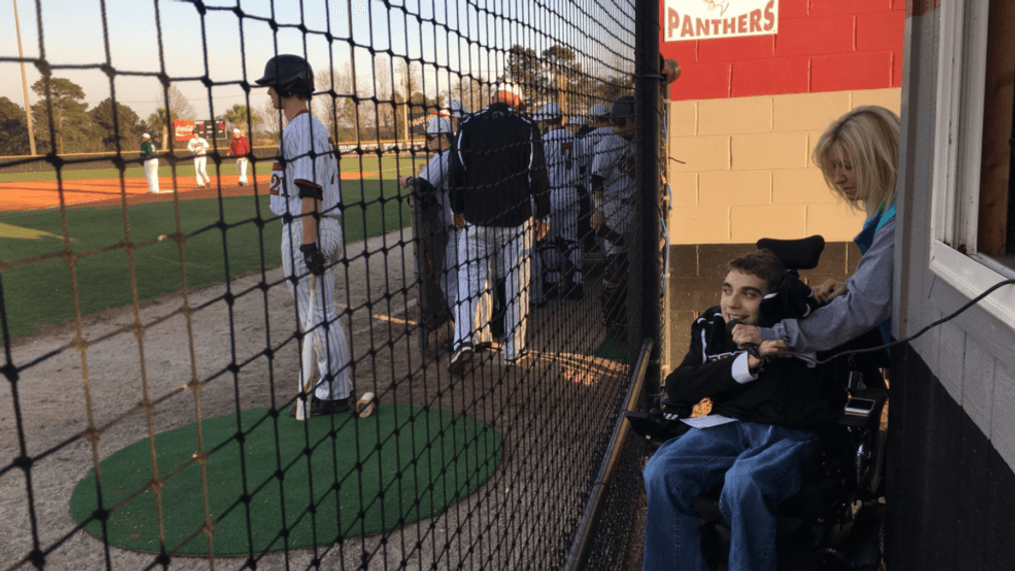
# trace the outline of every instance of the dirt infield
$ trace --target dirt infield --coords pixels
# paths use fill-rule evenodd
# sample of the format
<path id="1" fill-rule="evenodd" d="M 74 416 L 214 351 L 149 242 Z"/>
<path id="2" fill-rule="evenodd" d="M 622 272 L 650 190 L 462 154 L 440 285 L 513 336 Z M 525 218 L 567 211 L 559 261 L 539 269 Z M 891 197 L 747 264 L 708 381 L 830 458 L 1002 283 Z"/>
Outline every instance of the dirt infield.
<path id="1" fill-rule="evenodd" d="M 175 191 L 181 200 L 189 200 L 224 196 L 252 195 L 255 191 L 254 178 L 250 176 L 251 186 L 238 186 L 239 175 L 223 175 L 214 180 L 211 188 L 197 188 L 191 176 L 177 177 L 177 183 L 174 187 L 172 177 L 160 177 L 159 183 L 163 194 L 149 194 L 145 178 L 124 178 L 122 187 L 119 179 L 64 180 L 62 184 L 63 203 L 68 206 L 88 206 L 93 207 L 116 206 L 121 204 L 121 193 L 126 196 L 128 204 L 171 201 Z M 14 182 L 0 183 L 0 212 L 58 208 L 61 202 L 60 186 L 55 180 L 34 182 Z M 377 176 L 377 172 L 353 172 L 340 175 L 343 181 Z M 256 187 L 262 195 L 267 193 L 267 177 L 260 177 Z"/>

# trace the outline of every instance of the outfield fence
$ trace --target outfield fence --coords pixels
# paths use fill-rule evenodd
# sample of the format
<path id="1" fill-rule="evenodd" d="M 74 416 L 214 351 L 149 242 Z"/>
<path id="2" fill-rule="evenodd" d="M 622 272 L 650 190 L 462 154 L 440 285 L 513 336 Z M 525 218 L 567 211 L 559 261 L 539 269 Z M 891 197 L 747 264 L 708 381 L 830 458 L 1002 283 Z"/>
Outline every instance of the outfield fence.
<path id="1" fill-rule="evenodd" d="M 0 255 L 0 318 L 4 347 L 0 411 L 0 569 L 620 569 L 638 563 L 643 442 L 629 433 L 622 414 L 658 388 L 667 198 L 661 176 L 665 121 L 659 82 L 659 0 L 539 0 L 519 3 L 323 2 L 218 5 L 191 0 L 154 3 L 150 17 L 158 46 L 143 69 L 119 70 L 108 40 L 136 23 L 103 17 L 106 60 L 87 65 L 46 59 L 55 13 L 37 11 L 41 58 L 23 60 L 41 70 L 47 83 L 46 122 L 36 126 L 56 150 L 60 137 L 58 79 L 70 71 L 106 77 L 114 106 L 126 79 L 152 81 L 171 113 L 170 86 L 198 83 L 206 90 L 212 117 L 220 90 L 241 89 L 248 109 L 269 98 L 255 82 L 269 57 L 288 52 L 305 57 L 317 72 L 311 112 L 333 134 L 355 130 L 356 146 L 331 149 L 342 171 L 364 176 L 341 180 L 340 246 L 328 251 L 323 277 L 311 277 L 298 250 L 291 270 L 279 265 L 279 241 L 293 236 L 295 220 L 267 209 L 274 182 L 259 176 L 244 195 L 225 195 L 218 165 L 234 160 L 218 148 L 208 155 L 216 195 L 197 208 L 175 189 L 160 216 L 122 191 L 120 205 L 85 217 L 64 203 L 45 214 L 48 236 Z M 407 118 L 446 116 L 450 99 L 476 114 L 508 83 L 526 101 L 523 116 L 539 121 L 546 167 L 510 176 L 549 180 L 550 232 L 540 241 L 533 225 L 518 226 L 521 254 L 510 260 L 505 250 L 470 258 L 468 232 L 484 226 L 473 219 L 457 230 L 436 214 L 445 189 L 400 178 L 420 176 L 420 158 L 437 168 L 445 159 Z M 1 157 L 0 172 L 56 170 L 62 195 L 62 172 L 73 167 L 116 167 L 120 189 L 138 151 L 124 148 L 109 156 Z M 325 391 L 347 374 L 353 385 L 349 410 L 297 420 L 291 414 L 321 374 Z M 30 304 L 62 303 L 73 317 L 26 335 L 12 333 L 13 319 L 31 311 L 25 288 L 40 293 Z M 507 159 L 509 147 L 472 163 L 465 145 L 446 182 L 470 201 L 482 194 L 463 173 Z M 202 65 L 181 68 L 172 55 L 183 41 L 167 22 L 191 17 Z M 469 279 L 448 277 L 489 267 L 473 312 L 460 312 Z M 474 350 L 471 359 L 455 360 L 454 316 L 465 315 Z M 599 132 L 581 128 L 598 104 L 610 111 Z M 228 22 L 241 51 L 228 57 L 218 44 Z M 85 309 L 116 293 L 129 303 L 94 313 Z M 261 171 L 277 158 L 259 148 L 248 157 Z M 231 57 L 231 76 L 206 61 Z M 561 122 L 539 112 L 552 102 L 561 109 Z M 149 284 L 171 279 L 180 283 L 170 294 Z M 14 227 L 30 220 L 13 212 L 0 221 Z M 525 329 L 510 356 L 508 340 L 518 326 Z M 316 236 L 322 250 L 329 231 L 322 221 Z M 176 178 L 181 157 L 168 162 Z M 0 63 L 22 61 L 0 53 Z"/>

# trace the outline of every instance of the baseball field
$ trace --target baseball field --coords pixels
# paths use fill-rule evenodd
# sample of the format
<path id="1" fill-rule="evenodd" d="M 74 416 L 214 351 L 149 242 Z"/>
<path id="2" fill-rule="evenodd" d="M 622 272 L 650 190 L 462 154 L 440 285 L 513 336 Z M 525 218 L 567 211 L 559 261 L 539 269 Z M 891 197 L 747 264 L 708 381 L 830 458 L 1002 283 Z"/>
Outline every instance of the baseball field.
<path id="1" fill-rule="evenodd" d="M 131 303 L 136 289 L 138 301 L 152 299 L 183 288 L 199 288 L 281 265 L 279 247 L 281 224 L 268 209 L 267 183 L 271 162 L 260 162 L 248 174 L 250 186 L 239 186 L 236 164 L 228 160 L 217 170 L 211 165 L 212 187 L 198 190 L 192 166 L 160 167 L 160 187 L 164 194 L 148 194 L 142 167 L 126 168 L 121 179 L 118 169 L 61 170 L 44 172 L 0 174 L 0 277 L 9 333 L 14 338 L 33 334 L 42 324 L 60 324 L 73 317 Z M 367 157 L 342 160 L 343 227 L 347 244 L 411 225 L 409 209 L 395 177 L 415 171 L 413 159 Z"/>

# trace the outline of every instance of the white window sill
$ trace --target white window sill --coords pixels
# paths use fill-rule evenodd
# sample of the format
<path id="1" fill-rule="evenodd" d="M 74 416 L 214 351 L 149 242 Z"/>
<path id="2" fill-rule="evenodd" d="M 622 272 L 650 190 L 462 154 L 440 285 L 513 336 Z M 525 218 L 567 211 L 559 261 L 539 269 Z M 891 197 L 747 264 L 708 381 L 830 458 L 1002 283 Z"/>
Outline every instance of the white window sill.
<path id="1" fill-rule="evenodd" d="M 1009 279 L 1015 278 L 1015 270 L 1000 264 L 985 256 L 972 257 L 962 253 L 935 239 L 931 244 L 930 270 L 969 299 L 973 298 L 997 283 Z M 988 296 L 976 304 L 1015 331 L 1015 285 L 1009 285 L 1001 288 Z"/>

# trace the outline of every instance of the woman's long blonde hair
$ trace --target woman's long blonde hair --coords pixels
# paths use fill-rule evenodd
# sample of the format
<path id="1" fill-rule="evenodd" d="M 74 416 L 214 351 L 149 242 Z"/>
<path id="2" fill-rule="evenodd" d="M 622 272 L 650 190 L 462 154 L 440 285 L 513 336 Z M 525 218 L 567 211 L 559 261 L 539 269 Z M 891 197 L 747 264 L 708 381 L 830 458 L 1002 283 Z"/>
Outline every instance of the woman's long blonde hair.
<path id="1" fill-rule="evenodd" d="M 854 109 L 833 122 L 819 139 L 813 151 L 812 160 L 821 168 L 826 182 L 830 188 L 856 208 L 864 210 L 869 218 L 883 205 L 887 206 L 895 203 L 897 174 L 899 155 L 900 120 L 894 112 L 879 106 L 862 106 Z M 834 182 L 834 168 L 828 155 L 835 157 L 842 163 L 851 163 L 859 194 L 864 195 L 862 208 L 856 201 L 850 201 Z"/>

